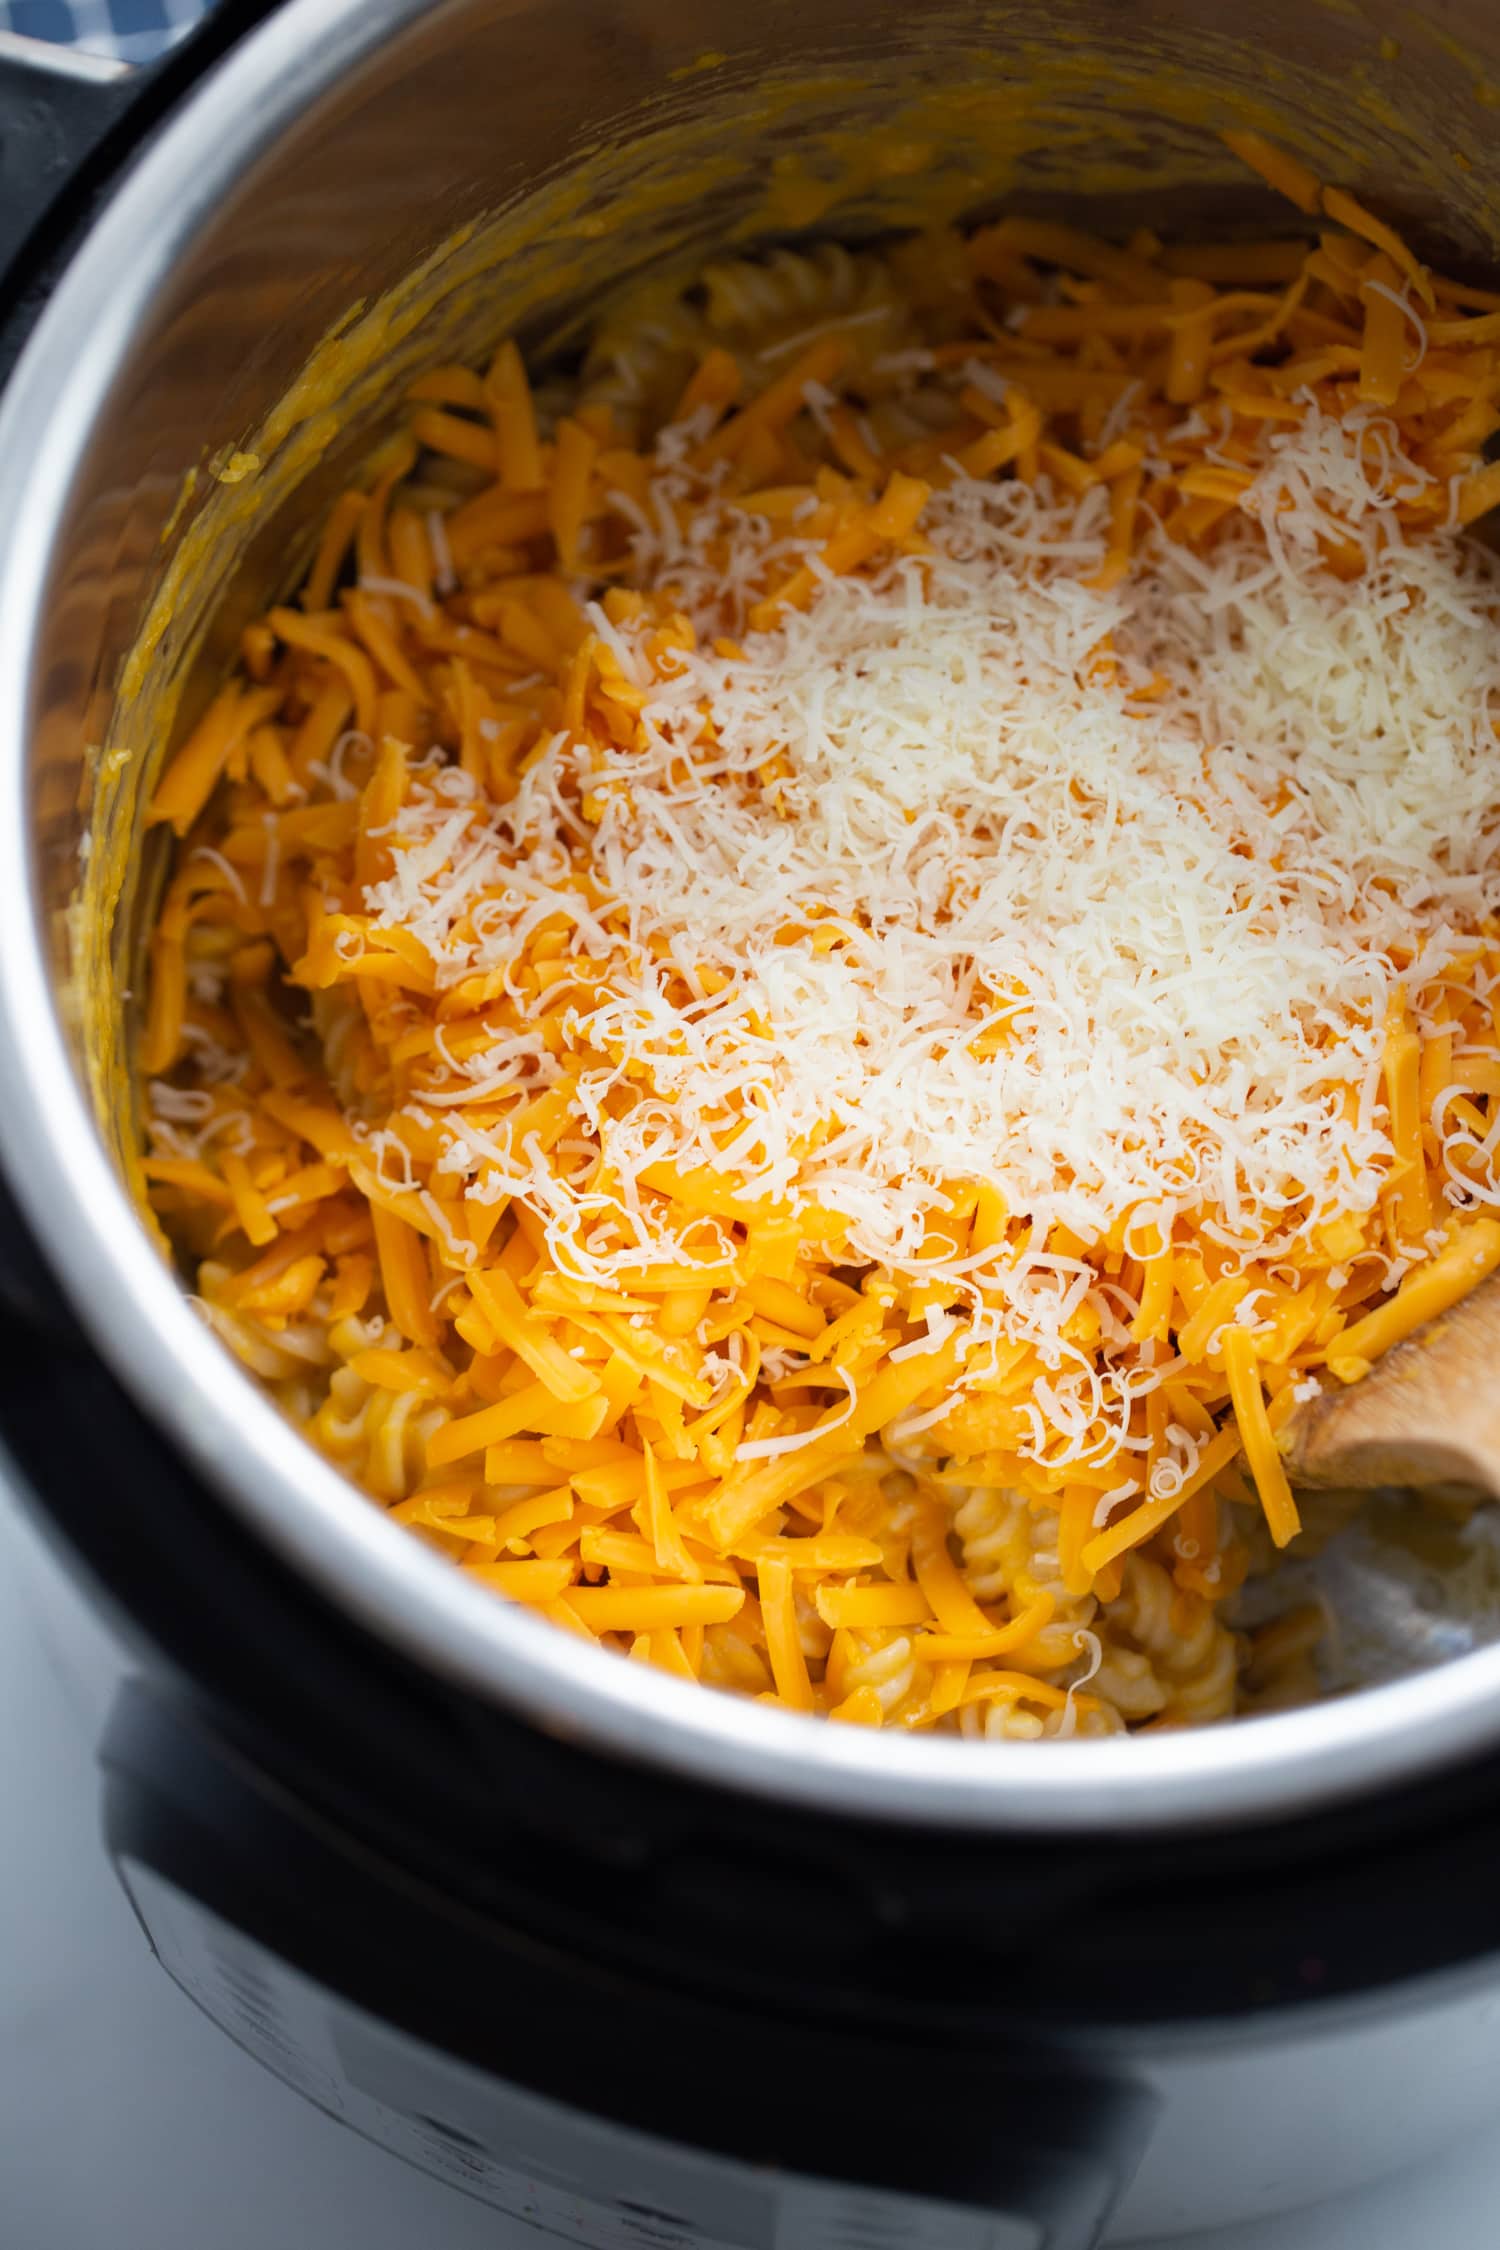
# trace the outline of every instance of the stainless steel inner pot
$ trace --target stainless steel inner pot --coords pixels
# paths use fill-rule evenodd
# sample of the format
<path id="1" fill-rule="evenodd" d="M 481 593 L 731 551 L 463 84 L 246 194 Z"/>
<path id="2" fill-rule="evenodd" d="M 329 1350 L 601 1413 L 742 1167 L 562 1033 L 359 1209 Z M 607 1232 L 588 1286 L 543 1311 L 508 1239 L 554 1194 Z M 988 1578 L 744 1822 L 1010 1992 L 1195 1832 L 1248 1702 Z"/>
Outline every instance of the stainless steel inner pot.
<path id="1" fill-rule="evenodd" d="M 28 344 L 0 410 L 0 1135 L 17 1194 L 95 1345 L 209 1488 L 336 1601 L 430 1668 L 562 1735 L 771 1798 L 945 1825 L 1077 1832 L 1238 1821 L 1294 1811 L 1436 1768 L 1500 1739 L 1500 1646 L 1296 1715 L 1128 1742 L 1003 1746 L 867 1735 L 705 1692 L 591 1650 L 502 1603 L 425 1550 L 305 1448 L 200 1325 L 137 1216 L 121 1171 L 130 1140 L 120 1099 L 153 866 L 132 841 L 144 783 L 232 650 L 236 625 L 295 569 L 325 496 L 395 407 L 403 372 L 516 331 L 541 348 L 564 347 L 582 312 L 652 265 L 799 235 L 860 235 L 927 217 L 1011 207 L 1199 233 L 1267 216 L 1216 140 L 1220 127 L 1250 123 L 1402 219 L 1422 247 L 1483 271 L 1500 235 L 1500 157 L 1491 119 L 1500 73 L 1500 18 L 1481 0 L 1449 0 L 1439 31 L 1393 0 L 1277 0 L 1246 21 L 1214 0 L 1054 0 L 1044 7 L 875 0 L 678 0 L 290 0 L 182 100 L 90 227 Z"/>

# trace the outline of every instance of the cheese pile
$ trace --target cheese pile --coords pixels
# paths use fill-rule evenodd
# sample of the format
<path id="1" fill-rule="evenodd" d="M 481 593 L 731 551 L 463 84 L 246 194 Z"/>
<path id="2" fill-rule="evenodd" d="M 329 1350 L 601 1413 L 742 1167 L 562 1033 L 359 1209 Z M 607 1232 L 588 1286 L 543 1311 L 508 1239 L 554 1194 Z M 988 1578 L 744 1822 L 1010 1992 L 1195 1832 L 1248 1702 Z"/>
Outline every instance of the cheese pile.
<path id="1" fill-rule="evenodd" d="M 1122 249 L 1019 219 L 964 239 L 723 269 L 670 313 L 615 314 L 572 396 L 533 395 L 516 349 L 419 383 L 408 427 L 332 514 L 301 597 L 246 632 L 242 667 L 168 765 L 151 810 L 183 839 L 158 926 L 145 1038 L 154 1206 L 195 1271 L 203 1312 L 329 1455 L 430 1544 L 559 1625 L 686 1676 L 849 1720 L 1022 1737 L 1214 1718 L 1305 1686 L 1312 1626 L 1282 1619 L 1251 1643 L 1222 1621 L 1264 1528 L 1282 1546 L 1299 1528 L 1274 1433 L 1323 1379 L 1344 1380 L 1500 1262 L 1497 844 L 1500 583 L 1465 526 L 1500 496 L 1478 450 L 1500 420 L 1500 300 L 1434 279 L 1360 206 L 1244 136 L 1240 153 L 1333 223 L 1314 241 Z"/>

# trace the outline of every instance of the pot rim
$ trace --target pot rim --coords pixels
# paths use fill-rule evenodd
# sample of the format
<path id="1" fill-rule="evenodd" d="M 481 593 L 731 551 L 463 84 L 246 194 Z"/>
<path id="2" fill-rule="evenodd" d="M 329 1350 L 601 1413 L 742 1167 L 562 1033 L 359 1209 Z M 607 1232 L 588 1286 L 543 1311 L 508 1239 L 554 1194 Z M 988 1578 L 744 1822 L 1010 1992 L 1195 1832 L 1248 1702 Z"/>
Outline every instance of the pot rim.
<path id="1" fill-rule="evenodd" d="M 0 1103 L 0 1145 L 14 1190 L 88 1337 L 129 1392 L 219 1498 L 326 1596 L 415 1662 L 552 1734 L 695 1781 L 809 1810 L 941 1828 L 1080 1835 L 1222 1826 L 1307 1813 L 1477 1755 L 1500 1741 L 1500 1645 L 1360 1695 L 1235 1726 L 1121 1740 L 1002 1745 L 890 1735 L 815 1721 L 695 1687 L 589 1647 L 483 1589 L 370 1504 L 291 1428 L 199 1320 L 140 1223 L 100 1138 L 68 1048 L 46 965 L 32 860 L 27 755 L 40 612 L 58 523 L 112 379 L 147 326 L 174 262 L 227 190 L 287 122 L 396 32 L 430 11 L 427 0 L 289 0 L 198 84 L 129 171 L 71 259 L 22 354 L 0 407 Z"/>

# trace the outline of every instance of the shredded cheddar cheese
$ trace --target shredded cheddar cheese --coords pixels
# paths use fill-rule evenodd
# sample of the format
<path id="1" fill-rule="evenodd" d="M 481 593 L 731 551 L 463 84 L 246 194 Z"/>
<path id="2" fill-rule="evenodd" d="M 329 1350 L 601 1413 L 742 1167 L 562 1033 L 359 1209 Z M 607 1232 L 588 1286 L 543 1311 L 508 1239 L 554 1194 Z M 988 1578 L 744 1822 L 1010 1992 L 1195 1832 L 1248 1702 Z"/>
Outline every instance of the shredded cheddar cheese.
<path id="1" fill-rule="evenodd" d="M 149 810 L 179 841 L 155 936 L 143 1050 L 153 1204 L 192 1265 L 203 1314 L 326 1455 L 458 1567 L 573 1633 L 679 1675 L 844 1721 L 1020 1738 L 1223 1718 L 1311 1644 L 1279 1621 L 1249 1647 L 1224 1616 L 1249 1567 L 1300 1529 L 1277 1432 L 1320 1382 L 1349 1380 L 1500 1263 L 1500 771 L 1500 578 L 1463 529 L 1500 496 L 1481 449 L 1500 424 L 1496 315 L 1424 268 L 1381 220 L 1252 134 L 1231 144 L 1323 231 L 1304 240 L 1165 246 L 1013 218 L 954 239 L 714 268 L 673 323 L 606 322 L 580 383 L 534 387 L 516 346 L 416 383 L 404 432 L 331 512 L 300 596 L 246 630 L 240 668 L 166 766 Z"/>

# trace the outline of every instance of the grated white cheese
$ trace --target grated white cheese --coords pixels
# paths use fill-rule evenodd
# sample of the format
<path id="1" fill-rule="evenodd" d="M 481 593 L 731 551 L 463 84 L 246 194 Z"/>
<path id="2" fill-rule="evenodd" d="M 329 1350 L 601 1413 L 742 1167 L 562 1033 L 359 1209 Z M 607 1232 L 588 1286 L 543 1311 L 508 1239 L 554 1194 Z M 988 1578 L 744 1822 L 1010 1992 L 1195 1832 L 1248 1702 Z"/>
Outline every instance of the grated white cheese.
<path id="1" fill-rule="evenodd" d="M 562 1165 L 511 1155 L 460 1106 L 556 1073 L 540 1035 L 473 1058 L 429 1097 L 451 1135 L 444 1164 L 486 1194 L 527 1194 L 579 1270 L 605 1281 L 680 1249 L 642 1202 L 638 1174 L 655 1161 L 718 1166 L 751 1194 L 818 1202 L 847 1217 L 852 1258 L 948 1279 L 973 1301 L 980 1269 L 1010 1328 L 1041 1343 L 1057 1376 L 1038 1388 L 1037 1449 L 1129 1411 L 1128 1297 L 1113 1289 L 1103 1370 L 1062 1336 L 1095 1278 L 1080 1260 L 936 1254 L 923 1229 L 941 1182 L 992 1180 L 1012 1213 L 1095 1241 L 1127 1209 L 1200 1213 L 1222 1242 L 1272 1257 L 1336 1211 L 1372 1208 L 1390 1152 L 1378 1084 L 1385 1008 L 1394 989 L 1431 978 L 1499 904 L 1500 588 L 1489 556 L 1457 536 L 1402 537 L 1391 503 L 1427 481 L 1378 416 L 1332 421 L 1311 410 L 1303 427 L 1274 434 L 1242 515 L 1206 556 L 1156 538 L 1124 584 L 1106 593 L 1086 583 L 1105 553 L 1109 496 L 958 478 L 922 517 L 932 553 L 824 584 L 809 611 L 747 632 L 749 603 L 812 550 L 689 481 L 670 432 L 632 575 L 674 587 L 699 636 L 669 679 L 653 673 L 641 627 L 591 617 L 624 681 L 645 685 L 644 745 L 602 749 L 554 737 L 504 807 L 490 807 L 458 773 L 416 793 L 396 825 L 396 871 L 367 895 L 368 910 L 424 940 L 444 982 L 514 963 L 531 929 L 561 910 L 574 920 L 576 949 L 610 961 L 609 997 L 590 1008 L 577 1111 L 618 1188 L 602 1186 L 587 1143 Z M 1353 584 L 1326 567 L 1319 539 L 1358 542 L 1367 568 Z M 627 1080 L 639 1097 L 621 1116 L 609 1099 Z M 1345 1087 L 1360 1090 L 1358 1123 L 1345 1122 Z M 1156 1479 L 1186 1474 L 1191 1444 Z"/>
<path id="2" fill-rule="evenodd" d="M 404 580 L 392 576 L 367 573 L 360 576 L 359 591 L 382 597 L 408 601 L 425 616 L 431 616 L 434 607 L 429 596 L 419 588 Z"/>

